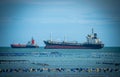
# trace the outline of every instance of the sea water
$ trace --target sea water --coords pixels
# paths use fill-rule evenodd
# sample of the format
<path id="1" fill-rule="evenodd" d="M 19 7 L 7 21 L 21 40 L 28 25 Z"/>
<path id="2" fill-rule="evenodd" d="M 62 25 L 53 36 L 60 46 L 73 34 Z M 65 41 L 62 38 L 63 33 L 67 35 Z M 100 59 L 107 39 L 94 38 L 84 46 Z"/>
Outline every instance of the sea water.
<path id="1" fill-rule="evenodd" d="M 17 48 L 1 47 L 0 50 L 0 77 L 120 77 L 120 48 L 118 47 L 106 47 L 102 49 L 44 49 L 43 47 L 39 48 Z"/>

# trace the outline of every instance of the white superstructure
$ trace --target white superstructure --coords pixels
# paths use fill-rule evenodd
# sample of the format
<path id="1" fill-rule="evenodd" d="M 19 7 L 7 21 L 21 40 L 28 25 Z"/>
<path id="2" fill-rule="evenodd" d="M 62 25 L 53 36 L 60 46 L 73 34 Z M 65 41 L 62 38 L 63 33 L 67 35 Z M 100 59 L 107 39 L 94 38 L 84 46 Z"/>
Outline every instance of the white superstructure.
<path id="1" fill-rule="evenodd" d="M 92 28 L 92 34 L 91 34 L 86 37 L 87 39 L 87 43 L 90 44 L 101 44 L 103 42 L 97 37 L 97 33 L 94 33 L 94 30 Z"/>

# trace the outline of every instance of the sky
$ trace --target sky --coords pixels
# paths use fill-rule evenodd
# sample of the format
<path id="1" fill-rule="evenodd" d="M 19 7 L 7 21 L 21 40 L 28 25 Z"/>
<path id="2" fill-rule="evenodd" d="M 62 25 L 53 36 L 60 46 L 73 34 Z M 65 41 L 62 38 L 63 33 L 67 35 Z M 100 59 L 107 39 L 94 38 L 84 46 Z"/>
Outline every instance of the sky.
<path id="1" fill-rule="evenodd" d="M 98 35 L 98 36 L 105 45 L 106 47 L 109 46 L 120 46 L 120 0 L 0 0 L 0 46 L 10 46 L 10 44 L 15 43 L 21 43 L 26 44 L 33 37 L 36 41 L 36 43 L 40 46 L 44 46 L 43 40 L 49 40 L 50 38 L 50 34 L 52 31 L 52 39 L 58 41 L 63 41 L 65 36 L 67 41 L 72 41 L 85 42 L 86 40 L 86 36 L 91 33 L 91 29 L 93 28 L 94 30 Z"/>

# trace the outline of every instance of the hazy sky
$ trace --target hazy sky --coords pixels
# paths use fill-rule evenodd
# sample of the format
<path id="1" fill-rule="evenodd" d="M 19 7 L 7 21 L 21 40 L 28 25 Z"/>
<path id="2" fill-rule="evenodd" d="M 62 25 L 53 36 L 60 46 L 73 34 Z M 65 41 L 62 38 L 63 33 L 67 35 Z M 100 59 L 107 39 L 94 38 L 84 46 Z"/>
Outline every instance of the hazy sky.
<path id="1" fill-rule="evenodd" d="M 10 46 L 11 43 L 27 43 L 33 36 L 36 41 L 38 45 L 42 46 L 44 45 L 43 40 L 47 40 L 50 39 L 50 33 L 52 32 L 53 39 L 59 41 L 63 41 L 65 35 L 68 41 L 72 41 L 85 42 L 86 40 L 86 35 L 90 33 L 91 33 L 91 28 L 94 28 L 94 31 L 98 33 L 98 37 L 102 40 L 106 47 L 107 46 L 120 46 L 120 0 L 0 0 L 0 46 Z"/>

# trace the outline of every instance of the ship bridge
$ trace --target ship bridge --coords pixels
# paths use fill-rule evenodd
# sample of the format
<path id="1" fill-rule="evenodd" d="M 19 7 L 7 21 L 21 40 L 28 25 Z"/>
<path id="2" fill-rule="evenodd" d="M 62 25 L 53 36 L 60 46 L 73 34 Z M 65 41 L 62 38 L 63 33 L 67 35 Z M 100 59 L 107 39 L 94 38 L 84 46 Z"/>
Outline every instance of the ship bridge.
<path id="1" fill-rule="evenodd" d="M 89 35 L 89 33 L 87 37 L 86 36 L 87 40 L 87 43 L 90 44 L 101 44 L 103 42 L 97 37 L 97 33 L 94 33 L 94 30 L 92 28 L 92 34 Z"/>

